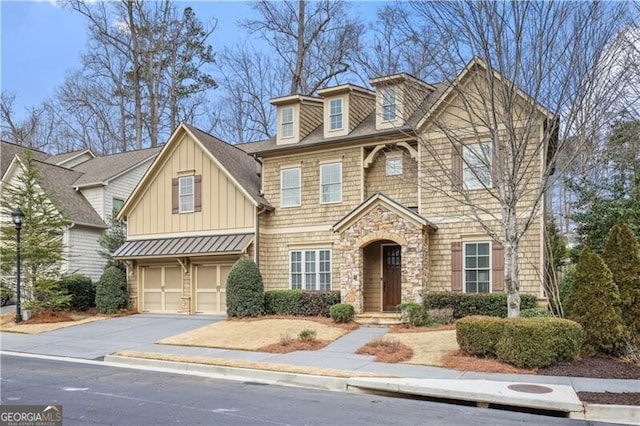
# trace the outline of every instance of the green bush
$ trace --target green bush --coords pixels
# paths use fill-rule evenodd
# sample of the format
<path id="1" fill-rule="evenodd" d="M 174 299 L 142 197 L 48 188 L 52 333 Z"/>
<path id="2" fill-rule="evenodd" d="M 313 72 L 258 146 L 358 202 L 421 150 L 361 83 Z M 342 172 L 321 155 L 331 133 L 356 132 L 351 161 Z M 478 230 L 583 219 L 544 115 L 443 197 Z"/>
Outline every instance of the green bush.
<path id="1" fill-rule="evenodd" d="M 45 310 L 51 310 L 55 311 L 64 310 L 68 308 L 72 297 L 66 293 L 60 281 L 52 279 L 38 279 L 35 283 L 33 299 L 27 301 L 24 305 L 25 309 L 31 310 L 34 313 L 41 312 Z"/>
<path id="2" fill-rule="evenodd" d="M 265 293 L 264 301 L 265 305 L 265 313 L 268 315 L 298 315 L 301 311 L 301 296 L 303 292 L 302 290 L 270 290 Z"/>
<path id="3" fill-rule="evenodd" d="M 11 299 L 14 295 L 15 293 L 13 289 L 7 285 L 4 281 L 0 281 L 0 306 L 5 306 Z"/>
<path id="4" fill-rule="evenodd" d="M 128 307 L 128 295 L 126 289 L 126 274 L 119 268 L 115 266 L 111 266 L 105 269 L 105 270 L 97 284 L 96 289 L 95 304 L 98 311 L 102 313 L 109 314 L 115 313 Z"/>
<path id="5" fill-rule="evenodd" d="M 416 327 L 426 325 L 430 323 L 429 315 L 424 306 L 418 303 L 405 303 L 397 305 L 397 309 L 402 323 L 405 327 Z"/>
<path id="6" fill-rule="evenodd" d="M 300 303 L 301 315 L 306 316 L 318 316 L 329 317 L 329 307 L 340 302 L 340 292 L 320 291 L 304 291 L 300 298 Z"/>
<path id="7" fill-rule="evenodd" d="M 585 332 L 584 349 L 587 353 L 601 353 L 616 354 L 624 348 L 628 335 L 622 320 L 618 288 L 612 280 L 612 274 L 598 254 L 592 252 L 588 247 L 582 251 L 576 270 L 574 282 L 564 307 L 565 317 L 581 324 Z"/>
<path id="8" fill-rule="evenodd" d="M 503 318 L 487 316 L 469 316 L 456 321 L 456 339 L 459 346 L 462 351 L 472 355 L 484 357 L 494 357 L 496 345 L 502 336 L 504 320 Z"/>
<path id="9" fill-rule="evenodd" d="M 424 305 L 427 310 L 449 308 L 453 309 L 453 316 L 457 319 L 472 315 L 492 316 L 503 317 L 507 317 L 507 300 L 506 293 L 481 293 L 477 294 L 455 293 L 448 292 L 446 293 L 435 293 L 427 294 L 424 298 Z M 529 294 L 521 294 L 521 300 L 520 309 L 522 310 L 536 307 L 536 296 Z"/>
<path id="10" fill-rule="evenodd" d="M 89 277 L 77 274 L 64 276 L 61 281 L 62 287 L 66 293 L 71 296 L 69 307 L 71 310 L 85 311 L 95 306 L 96 287 Z"/>
<path id="11" fill-rule="evenodd" d="M 316 336 L 316 331 L 314 330 L 308 329 L 304 329 L 299 333 L 298 338 L 301 341 L 306 342 L 315 340 Z"/>
<path id="12" fill-rule="evenodd" d="M 528 308 L 530 309 L 525 309 L 520 311 L 520 317 L 526 318 L 543 317 L 554 317 L 553 313 L 546 309 L 540 308 Z"/>
<path id="13" fill-rule="evenodd" d="M 551 365 L 560 361 L 572 361 L 579 355 L 583 342 L 583 329 L 578 323 L 568 320 L 556 318 L 509 318 L 503 320 L 501 337 L 495 346 L 497 359 L 522 368 L 539 368 Z"/>
<path id="14" fill-rule="evenodd" d="M 355 310 L 353 306 L 349 304 L 345 304 L 339 303 L 341 304 L 335 304 L 330 307 L 330 315 L 333 320 L 338 323 L 347 323 L 351 321 L 355 315 Z"/>
<path id="15" fill-rule="evenodd" d="M 251 258 L 243 257 L 236 262 L 229 273 L 227 280 L 227 314 L 232 317 L 252 317 L 260 315 L 264 313 L 264 290 L 262 278 L 258 266 Z"/>
<path id="16" fill-rule="evenodd" d="M 563 277 L 563 278 L 560 284 L 560 301 L 563 307 L 564 306 L 572 287 L 575 277 L 575 265 L 571 265 L 567 270 Z"/>

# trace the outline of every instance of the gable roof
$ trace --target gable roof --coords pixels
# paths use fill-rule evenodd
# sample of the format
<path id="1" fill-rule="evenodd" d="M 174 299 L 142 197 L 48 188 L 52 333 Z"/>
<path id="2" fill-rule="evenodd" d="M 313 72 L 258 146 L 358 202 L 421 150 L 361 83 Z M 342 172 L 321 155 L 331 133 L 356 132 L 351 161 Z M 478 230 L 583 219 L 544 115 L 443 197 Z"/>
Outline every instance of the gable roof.
<path id="1" fill-rule="evenodd" d="M 96 158 L 95 154 L 89 149 L 84 149 L 82 150 L 78 150 L 65 153 L 57 154 L 52 155 L 46 159 L 46 162 L 52 164 L 59 165 L 63 166 L 66 162 L 81 156 L 88 153 L 91 157 Z"/>
<path id="2" fill-rule="evenodd" d="M 0 178 L 4 175 L 16 155 L 24 155 L 25 151 L 30 151 L 33 159 L 36 160 L 43 161 L 49 157 L 49 154 L 39 150 L 22 146 L 4 141 L 0 141 Z"/>
<path id="3" fill-rule="evenodd" d="M 333 225 L 332 230 L 335 232 L 339 232 L 365 215 L 377 206 L 381 205 L 400 216 L 420 226 L 429 228 L 434 231 L 438 229 L 438 227 L 414 211 L 393 200 L 380 192 L 376 192 Z"/>
<path id="4" fill-rule="evenodd" d="M 74 183 L 74 187 L 79 188 L 90 186 L 105 185 L 111 180 L 136 167 L 141 163 L 154 157 L 160 152 L 161 148 L 157 147 L 98 157 L 94 158 L 78 165 L 72 169 L 82 173 L 82 174 Z"/>

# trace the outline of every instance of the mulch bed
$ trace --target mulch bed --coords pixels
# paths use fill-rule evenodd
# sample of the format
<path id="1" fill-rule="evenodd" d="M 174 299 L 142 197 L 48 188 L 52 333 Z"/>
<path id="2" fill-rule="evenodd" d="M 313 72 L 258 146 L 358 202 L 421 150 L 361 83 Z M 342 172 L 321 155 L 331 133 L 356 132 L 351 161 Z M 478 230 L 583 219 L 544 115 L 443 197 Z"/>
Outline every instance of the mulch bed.
<path id="1" fill-rule="evenodd" d="M 618 405 L 640 406 L 640 392 L 636 393 L 613 393 L 607 392 L 603 393 L 589 392 L 577 392 L 579 399 L 584 402 L 595 404 Z"/>
<path id="2" fill-rule="evenodd" d="M 640 379 L 640 366 L 630 362 L 625 362 L 615 358 L 603 356 L 586 356 L 570 363 L 560 363 L 547 367 L 538 369 L 537 375 L 563 376 L 616 379 Z"/>

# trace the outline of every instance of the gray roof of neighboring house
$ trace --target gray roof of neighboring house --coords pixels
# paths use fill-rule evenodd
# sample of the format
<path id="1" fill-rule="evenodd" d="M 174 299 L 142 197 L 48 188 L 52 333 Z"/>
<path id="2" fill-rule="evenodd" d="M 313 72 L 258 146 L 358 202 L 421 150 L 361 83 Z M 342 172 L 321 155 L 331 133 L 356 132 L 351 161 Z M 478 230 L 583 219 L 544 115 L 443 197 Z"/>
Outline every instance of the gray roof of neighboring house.
<path id="1" fill-rule="evenodd" d="M 183 123 L 186 128 L 197 138 L 224 167 L 233 177 L 249 194 L 258 204 L 269 207 L 270 206 L 266 199 L 260 194 L 261 184 L 261 180 L 258 172 L 260 165 L 254 158 L 238 147 L 227 143 L 190 125 Z"/>
<path id="2" fill-rule="evenodd" d="M 246 251 L 249 245 L 253 240 L 254 234 L 245 234 L 234 234 L 168 238 L 136 240 L 127 241 L 114 253 L 113 257 L 120 258 L 159 257 L 167 256 L 171 257 L 180 256 L 184 256 L 220 254 L 231 254 L 242 253 Z"/>
<path id="3" fill-rule="evenodd" d="M 25 147 L 8 142 L 0 141 L 0 177 L 4 176 L 4 175 L 16 154 L 22 155 L 28 149 L 31 153 L 33 160 L 45 161 L 50 155 L 44 152 L 37 150 Z"/>
<path id="4" fill-rule="evenodd" d="M 82 163 L 72 169 L 83 173 L 73 185 L 77 187 L 89 186 L 95 184 L 102 184 L 117 176 L 144 161 L 152 158 L 160 152 L 161 147 L 132 151 L 105 156 L 97 157 Z"/>
<path id="5" fill-rule="evenodd" d="M 56 154 L 52 155 L 45 160 L 47 163 L 59 165 L 70 159 L 74 157 L 82 154 L 86 152 L 93 154 L 90 150 L 86 149 L 71 151 L 66 153 Z"/>
<path id="6" fill-rule="evenodd" d="M 107 226 L 84 196 L 73 188 L 73 183 L 82 176 L 82 173 L 59 166 L 40 161 L 35 161 L 40 175 L 40 184 L 44 190 L 48 193 L 52 201 L 65 217 L 74 223 L 98 227 L 105 227 Z"/>

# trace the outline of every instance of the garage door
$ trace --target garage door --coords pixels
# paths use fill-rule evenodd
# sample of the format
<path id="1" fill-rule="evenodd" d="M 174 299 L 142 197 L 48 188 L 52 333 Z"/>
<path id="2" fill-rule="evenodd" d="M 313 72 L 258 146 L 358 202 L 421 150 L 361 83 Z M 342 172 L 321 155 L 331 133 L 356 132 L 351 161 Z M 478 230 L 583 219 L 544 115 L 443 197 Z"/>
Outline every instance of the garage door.
<path id="1" fill-rule="evenodd" d="M 195 266 L 195 296 L 194 298 L 195 306 L 196 313 L 217 314 L 226 315 L 226 283 L 229 272 L 233 265 L 231 264 L 201 264 Z"/>
<path id="2" fill-rule="evenodd" d="M 166 265 L 142 266 L 142 310 L 147 312 L 174 313 L 181 311 L 182 277 L 180 266 Z"/>

